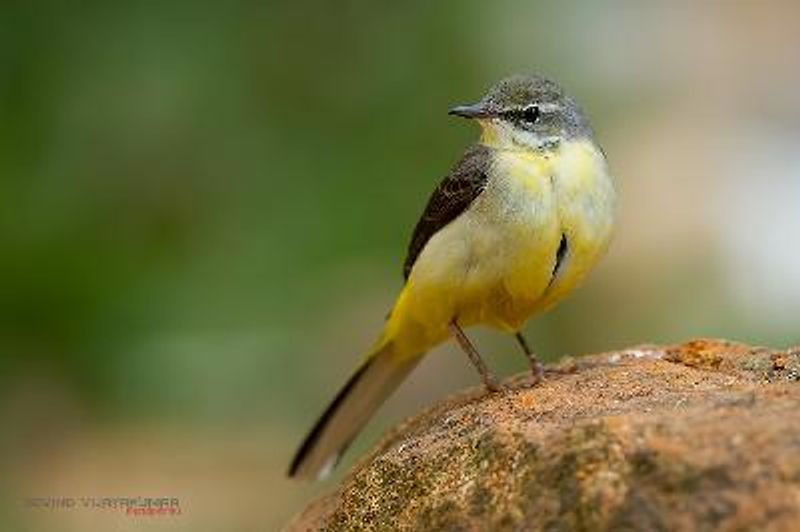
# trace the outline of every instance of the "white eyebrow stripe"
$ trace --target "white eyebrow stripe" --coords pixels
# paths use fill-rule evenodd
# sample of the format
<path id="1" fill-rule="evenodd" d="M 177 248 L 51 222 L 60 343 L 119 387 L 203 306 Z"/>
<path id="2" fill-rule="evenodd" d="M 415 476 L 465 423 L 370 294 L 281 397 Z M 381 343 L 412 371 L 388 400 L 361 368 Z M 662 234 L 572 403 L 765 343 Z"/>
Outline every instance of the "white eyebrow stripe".
<path id="1" fill-rule="evenodd" d="M 556 103 L 543 103 L 538 105 L 539 108 L 541 112 L 550 112 L 557 111 L 563 108 L 562 107 L 562 106 Z"/>

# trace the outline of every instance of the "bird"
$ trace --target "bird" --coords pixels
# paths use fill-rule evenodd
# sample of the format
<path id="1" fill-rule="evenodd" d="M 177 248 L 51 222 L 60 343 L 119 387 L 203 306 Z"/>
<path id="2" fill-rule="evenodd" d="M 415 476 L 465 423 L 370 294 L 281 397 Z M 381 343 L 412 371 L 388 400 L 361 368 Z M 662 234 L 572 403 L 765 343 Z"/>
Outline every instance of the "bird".
<path id="1" fill-rule="evenodd" d="M 373 347 L 306 436 L 290 464 L 287 476 L 308 479 L 325 479 L 363 426 L 430 349 L 453 337 L 475 367 L 488 394 L 502 388 L 463 329 L 480 324 L 514 335 L 531 367 L 533 386 L 544 376 L 542 366 L 520 330 L 528 319 L 552 307 L 581 283 L 608 248 L 614 227 L 615 180 L 582 107 L 558 83 L 539 75 L 513 75 L 496 82 L 477 103 L 453 107 L 448 114 L 477 121 L 482 131 L 478 142 L 470 146 L 434 190 L 412 234 L 403 268 L 404 284 Z"/>

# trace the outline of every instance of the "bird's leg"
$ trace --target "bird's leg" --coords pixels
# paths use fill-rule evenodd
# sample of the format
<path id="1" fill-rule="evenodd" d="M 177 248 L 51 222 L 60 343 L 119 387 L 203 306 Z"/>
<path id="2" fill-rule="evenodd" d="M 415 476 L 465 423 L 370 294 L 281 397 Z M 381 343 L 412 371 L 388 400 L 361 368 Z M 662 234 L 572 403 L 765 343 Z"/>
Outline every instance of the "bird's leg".
<path id="1" fill-rule="evenodd" d="M 535 353 L 530 347 L 521 332 L 518 332 L 514 335 L 526 356 L 530 364 L 533 377 L 533 383 L 536 384 L 541 381 L 544 373 L 543 367 Z"/>
<path id="2" fill-rule="evenodd" d="M 494 376 L 485 364 L 477 350 L 473 345 L 460 327 L 455 319 L 449 323 L 449 327 L 451 334 L 455 337 L 463 351 L 467 354 L 469 358 L 479 373 L 484 386 L 491 392 L 496 392 L 501 389 Z"/>

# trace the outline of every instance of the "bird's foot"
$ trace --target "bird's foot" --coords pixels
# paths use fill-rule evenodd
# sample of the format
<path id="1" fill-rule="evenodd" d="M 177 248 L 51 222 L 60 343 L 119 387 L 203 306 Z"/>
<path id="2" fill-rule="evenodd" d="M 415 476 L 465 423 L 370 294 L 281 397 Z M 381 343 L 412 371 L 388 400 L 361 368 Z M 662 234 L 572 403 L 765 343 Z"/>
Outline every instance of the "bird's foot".
<path id="1" fill-rule="evenodd" d="M 501 392 L 505 390 L 505 388 L 502 384 L 498 382 L 496 378 L 492 376 L 487 377 L 489 378 L 483 378 L 483 385 L 485 389 L 488 394 L 492 394 Z"/>
<path id="2" fill-rule="evenodd" d="M 544 380 L 545 372 L 543 365 L 535 358 L 531 360 L 531 387 L 534 387 L 541 383 Z"/>

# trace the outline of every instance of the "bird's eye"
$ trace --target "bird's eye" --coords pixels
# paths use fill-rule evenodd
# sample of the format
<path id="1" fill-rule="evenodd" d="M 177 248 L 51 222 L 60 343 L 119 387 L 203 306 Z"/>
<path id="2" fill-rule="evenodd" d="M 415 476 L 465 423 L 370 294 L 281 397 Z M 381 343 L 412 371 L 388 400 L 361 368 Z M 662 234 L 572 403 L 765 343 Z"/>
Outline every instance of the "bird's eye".
<path id="1" fill-rule="evenodd" d="M 524 108 L 521 112 L 521 116 L 522 120 L 530 124 L 534 123 L 538 120 L 540 113 L 539 107 L 535 105 L 531 105 Z"/>

